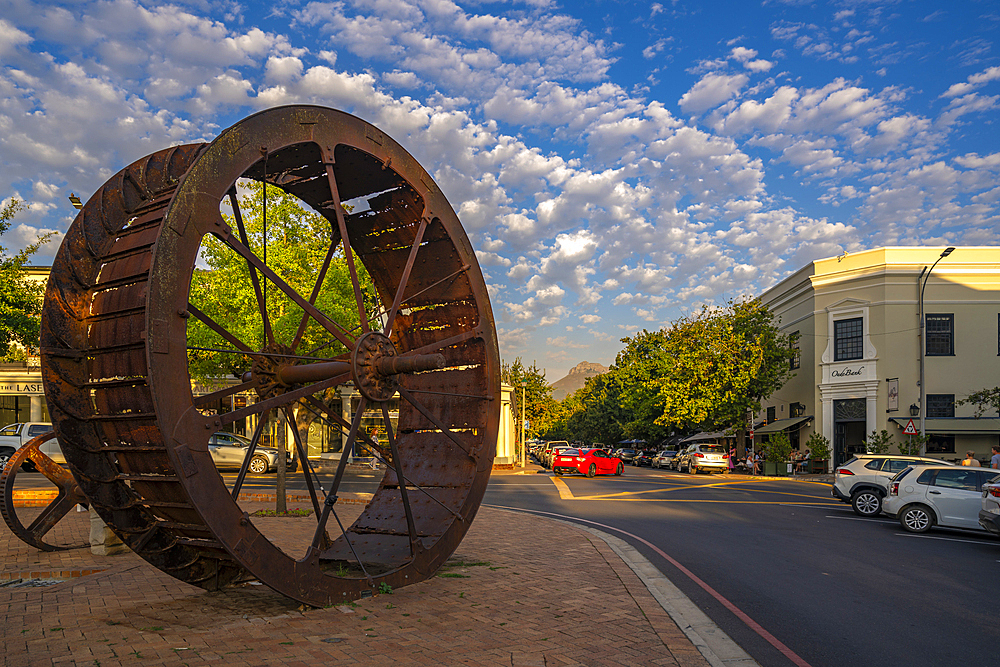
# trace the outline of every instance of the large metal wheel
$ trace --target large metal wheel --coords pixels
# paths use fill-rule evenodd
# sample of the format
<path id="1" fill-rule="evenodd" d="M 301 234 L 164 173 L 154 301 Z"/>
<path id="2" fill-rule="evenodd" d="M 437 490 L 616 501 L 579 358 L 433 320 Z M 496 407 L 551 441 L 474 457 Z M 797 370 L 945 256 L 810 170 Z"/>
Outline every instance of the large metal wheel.
<path id="1" fill-rule="evenodd" d="M 297 106 L 269 109 L 236 123 L 210 144 L 180 146 L 146 156 L 112 177 L 86 204 L 67 233 L 52 267 L 42 321 L 42 368 L 50 410 L 70 468 L 99 514 L 131 549 L 166 573 L 209 590 L 251 577 L 308 605 L 326 605 L 413 583 L 432 575 L 460 543 L 479 507 L 492 468 L 499 423 L 499 355 L 486 286 L 470 244 L 452 208 L 426 171 L 392 139 L 358 118 L 323 107 Z M 315 535 L 303 553 L 288 554 L 267 538 L 234 501 L 261 435 L 257 429 L 236 484 L 227 486 L 207 451 L 210 435 L 242 418 L 291 413 L 304 405 L 348 432 L 348 447 L 366 441 L 387 464 L 385 476 L 369 504 L 351 526 L 342 525 L 335 507 L 347 457 L 329 480 L 301 464 L 316 511 Z M 329 221 L 329 250 L 312 287 L 300 294 L 250 249 L 238 201 L 239 179 L 263 181 L 299 198 Z M 267 340 L 254 348 L 196 304 L 190 288 L 202 244 L 209 234 L 246 262 Z M 214 331 L 247 367 L 241 384 L 195 398 L 188 366 L 188 323 L 198 319 Z M 348 263 L 357 305 L 350 325 L 316 307 L 330 260 L 339 249 Z M 302 310 L 297 334 L 282 340 L 272 329 L 265 294 L 281 292 Z M 352 380 L 363 396 L 350 424 L 320 400 L 323 391 Z M 211 415 L 204 407 L 246 389 L 257 393 L 257 401 L 228 413 Z M 320 325 L 338 354 L 302 349 L 301 329 Z M 381 414 L 389 446 L 373 442 L 359 425 L 368 408 Z M 378 312 L 368 309 L 354 258 L 361 260 L 377 290 Z M 386 405 L 398 391 L 400 412 L 394 428 Z M 307 463 L 302 443 L 295 439 L 299 462 Z M 353 214 L 340 204 L 355 201 Z"/>
<path id="2" fill-rule="evenodd" d="M 88 502 L 76 481 L 70 473 L 40 450 L 40 446 L 55 437 L 55 433 L 51 431 L 29 441 L 12 455 L 0 474 L 0 492 L 1 496 L 0 513 L 12 533 L 28 544 L 42 551 L 56 551 L 84 547 L 88 543 L 59 543 L 54 540 L 49 540 L 50 532 L 65 515 L 78 505 L 86 506 Z M 35 470 L 45 476 L 55 486 L 56 494 L 27 526 L 19 515 L 15 495 L 16 477 L 26 462 L 32 462 Z"/>

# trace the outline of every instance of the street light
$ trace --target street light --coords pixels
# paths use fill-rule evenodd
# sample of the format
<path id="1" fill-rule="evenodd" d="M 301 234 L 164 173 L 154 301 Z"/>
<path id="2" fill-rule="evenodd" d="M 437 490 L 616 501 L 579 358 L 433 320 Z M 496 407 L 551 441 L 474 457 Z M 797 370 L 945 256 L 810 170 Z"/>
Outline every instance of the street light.
<path id="1" fill-rule="evenodd" d="M 940 261 L 951 254 L 956 248 L 948 246 L 929 269 L 923 269 L 918 279 L 918 285 L 923 277 L 919 293 L 919 306 L 920 320 L 919 329 L 920 351 L 920 399 L 919 403 L 920 419 L 920 435 L 925 436 L 926 402 L 925 375 L 925 357 L 926 341 L 924 303 L 924 292 L 928 280 L 932 271 Z M 927 443 L 921 443 L 921 455 L 925 454 L 924 449 Z"/>
<path id="2" fill-rule="evenodd" d="M 82 209 L 83 205 L 82 201 L 76 194 L 71 192 L 68 198 L 71 204 L 77 209 Z"/>
<path id="3" fill-rule="evenodd" d="M 522 468 L 526 466 L 526 462 L 525 419 L 525 395 L 527 384 L 526 380 L 519 383 L 522 390 L 521 411 L 521 457 L 520 465 Z"/>

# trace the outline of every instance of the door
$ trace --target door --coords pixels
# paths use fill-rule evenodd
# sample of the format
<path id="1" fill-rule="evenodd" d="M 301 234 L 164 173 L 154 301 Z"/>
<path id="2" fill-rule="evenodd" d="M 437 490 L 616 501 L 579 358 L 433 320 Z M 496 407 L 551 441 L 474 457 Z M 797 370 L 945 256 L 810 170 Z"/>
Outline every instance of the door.
<path id="1" fill-rule="evenodd" d="M 865 399 L 834 400 L 834 467 L 840 466 L 855 454 L 864 453 L 865 449 L 863 444 L 867 419 L 866 413 L 867 408 Z"/>
<path id="2" fill-rule="evenodd" d="M 979 482 L 979 474 L 977 470 L 958 467 L 954 470 L 938 470 L 933 486 L 927 487 L 927 497 L 935 510 L 940 525 L 955 527 L 979 529 L 978 514 L 981 507 L 981 499 L 978 486 Z"/>

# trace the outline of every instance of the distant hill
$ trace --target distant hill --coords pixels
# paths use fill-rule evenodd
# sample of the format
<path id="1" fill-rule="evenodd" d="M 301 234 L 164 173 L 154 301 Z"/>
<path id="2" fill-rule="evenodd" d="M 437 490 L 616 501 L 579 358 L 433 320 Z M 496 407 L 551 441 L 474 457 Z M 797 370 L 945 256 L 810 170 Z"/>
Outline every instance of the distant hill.
<path id="1" fill-rule="evenodd" d="M 567 376 L 551 384 L 554 390 L 552 396 L 557 400 L 562 400 L 566 397 L 584 386 L 586 379 L 608 372 L 608 368 L 600 364 L 583 361 L 569 371 Z"/>

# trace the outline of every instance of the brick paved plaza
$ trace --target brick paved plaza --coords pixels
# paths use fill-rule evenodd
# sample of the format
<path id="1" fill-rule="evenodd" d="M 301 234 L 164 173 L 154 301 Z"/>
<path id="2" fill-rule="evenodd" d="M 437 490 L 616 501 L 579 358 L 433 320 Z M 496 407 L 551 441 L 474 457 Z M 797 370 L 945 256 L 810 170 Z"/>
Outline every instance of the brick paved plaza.
<path id="1" fill-rule="evenodd" d="M 0 534 L 5 556 L 0 575 L 4 665 L 318 665 L 501 665 L 505 667 L 569 665 L 704 665 L 708 664 L 628 566 L 603 541 L 570 526 L 540 518 L 498 510 L 482 509 L 463 543 L 437 577 L 353 604 L 322 609 L 307 608 L 258 584 L 208 593 L 169 577 L 130 553 L 108 557 L 92 556 L 89 547 L 53 553 L 39 552 L 16 539 L 4 526 Z M 277 544 L 298 544 L 315 524 L 313 517 L 255 520 Z M 88 513 L 71 512 L 60 525 L 62 539 L 85 541 L 89 527 Z M 345 519 L 352 520 L 362 504 L 337 506 Z M 25 586 L 26 579 L 60 578 L 55 584 Z M 274 505 L 258 502 L 244 504 L 250 510 Z M 306 507 L 309 503 L 293 502 L 290 507 Z"/>

